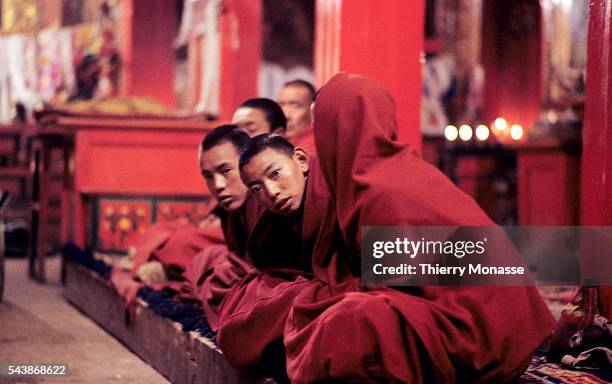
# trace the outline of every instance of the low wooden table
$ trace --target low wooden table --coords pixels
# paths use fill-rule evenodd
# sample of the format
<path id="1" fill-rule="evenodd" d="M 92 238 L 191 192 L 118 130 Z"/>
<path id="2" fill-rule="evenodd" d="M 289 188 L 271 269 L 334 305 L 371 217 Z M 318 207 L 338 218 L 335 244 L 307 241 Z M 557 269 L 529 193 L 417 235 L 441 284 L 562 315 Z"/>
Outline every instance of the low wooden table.
<path id="1" fill-rule="evenodd" d="M 124 117 L 97 115 L 68 115 L 51 113 L 40 118 L 40 126 L 34 140 L 33 156 L 35 185 L 33 192 L 34 207 L 32 217 L 32 253 L 33 261 L 31 275 L 41 281 L 45 281 L 45 246 L 48 235 L 44 228 L 49 216 L 49 184 L 51 151 L 60 148 L 63 154 L 63 180 L 61 204 L 61 244 L 70 241 L 81 247 L 92 246 L 93 232 L 97 225 L 90 202 L 96 197 L 105 196 L 165 198 L 179 198 L 204 199 L 207 195 L 197 162 L 197 149 L 204 135 L 218 123 L 186 118 L 166 117 Z"/>

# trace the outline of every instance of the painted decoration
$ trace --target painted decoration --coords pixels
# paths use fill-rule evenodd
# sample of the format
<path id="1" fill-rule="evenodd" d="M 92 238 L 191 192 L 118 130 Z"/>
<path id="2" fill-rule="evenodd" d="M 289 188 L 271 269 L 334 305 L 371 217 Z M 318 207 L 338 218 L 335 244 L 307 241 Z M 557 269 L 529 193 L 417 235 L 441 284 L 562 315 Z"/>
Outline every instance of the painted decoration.
<path id="1" fill-rule="evenodd" d="M 97 235 L 97 249 L 111 251 L 124 251 L 136 243 L 140 236 L 153 224 L 152 203 L 150 199 L 124 199 L 100 198 L 98 202 L 97 219 L 98 228 Z"/>
<path id="2" fill-rule="evenodd" d="M 157 213 L 156 222 L 166 222 L 175 220 L 180 218 L 184 218 L 196 226 L 205 219 L 214 207 L 210 201 L 186 201 L 166 200 L 157 202 Z"/>

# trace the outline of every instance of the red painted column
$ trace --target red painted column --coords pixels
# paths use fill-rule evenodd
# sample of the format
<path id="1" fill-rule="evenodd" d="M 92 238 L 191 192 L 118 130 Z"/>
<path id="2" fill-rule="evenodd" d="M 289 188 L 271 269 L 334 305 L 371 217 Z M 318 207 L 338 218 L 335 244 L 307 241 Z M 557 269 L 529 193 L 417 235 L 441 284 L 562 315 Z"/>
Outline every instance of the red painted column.
<path id="1" fill-rule="evenodd" d="M 124 60 L 124 93 L 137 96 L 150 96 L 170 107 L 175 106 L 174 83 L 174 55 L 173 42 L 178 31 L 175 2 L 164 0 L 126 0 L 123 8 L 127 19 L 123 27 L 126 35 L 122 52 Z M 221 44 L 221 65 L 220 118 L 224 120 L 230 119 L 235 108 L 246 99 L 256 97 L 261 56 L 262 14 L 262 2 L 249 0 L 223 0 L 220 18 Z"/>
<path id="2" fill-rule="evenodd" d="M 235 108 L 247 99 L 257 97 L 258 93 L 258 82 L 259 70 L 261 59 L 262 21 L 262 1 L 242 0 L 229 0 L 224 2 L 220 23 L 222 36 L 221 59 L 221 68 L 220 119 L 225 120 L 230 120 Z"/>
<path id="3" fill-rule="evenodd" d="M 178 31 L 175 2 L 163 0 L 130 0 L 132 7 L 125 7 L 131 12 L 131 21 L 125 37 L 128 41 L 126 45 L 131 50 L 126 56 L 124 62 L 124 70 L 128 72 L 125 77 L 127 94 L 137 96 L 149 96 L 170 107 L 175 107 L 174 82 L 174 56 L 173 42 Z"/>
<path id="4" fill-rule="evenodd" d="M 608 226 L 612 225 L 612 79 L 610 75 L 612 69 L 612 61 L 610 61 L 612 36 L 609 31 L 612 26 L 612 5 L 610 0 L 591 0 L 589 4 L 589 22 L 588 43 L 587 76 L 583 138 L 581 196 L 581 225 Z M 612 287 L 602 287 L 598 288 L 599 296 L 600 313 L 609 319 L 612 314 Z M 598 265 L 605 271 L 606 266 Z"/>
<path id="5" fill-rule="evenodd" d="M 604 0 L 591 0 L 589 7 L 589 23 L 587 79 L 585 107 L 585 118 L 583 130 L 583 140 L 581 198 L 582 214 L 581 224 L 586 225 L 612 225 L 612 78 L 609 73 L 612 69 L 612 62 L 610 58 L 610 49 L 612 38 L 610 34 L 612 11 L 610 1 Z"/>
<path id="6" fill-rule="evenodd" d="M 339 71 L 353 72 L 370 76 L 379 80 L 389 89 L 395 100 L 400 140 L 409 142 L 419 149 L 421 144 L 420 119 L 420 105 L 422 85 L 420 60 L 423 48 L 424 32 L 424 0 L 409 1 L 401 0 L 318 0 L 316 4 L 315 53 L 315 72 L 320 86 L 332 75 Z"/>

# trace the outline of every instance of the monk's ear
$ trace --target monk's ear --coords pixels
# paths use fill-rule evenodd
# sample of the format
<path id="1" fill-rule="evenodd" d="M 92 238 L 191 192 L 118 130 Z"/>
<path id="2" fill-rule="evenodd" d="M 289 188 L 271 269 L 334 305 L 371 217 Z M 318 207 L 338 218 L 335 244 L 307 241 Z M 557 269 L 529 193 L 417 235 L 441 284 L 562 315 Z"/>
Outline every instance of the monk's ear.
<path id="1" fill-rule="evenodd" d="M 308 172 L 309 167 L 308 169 L 309 156 L 305 150 L 303 148 L 299 147 L 295 147 L 294 149 L 293 160 L 297 163 L 300 170 L 305 173 Z"/>

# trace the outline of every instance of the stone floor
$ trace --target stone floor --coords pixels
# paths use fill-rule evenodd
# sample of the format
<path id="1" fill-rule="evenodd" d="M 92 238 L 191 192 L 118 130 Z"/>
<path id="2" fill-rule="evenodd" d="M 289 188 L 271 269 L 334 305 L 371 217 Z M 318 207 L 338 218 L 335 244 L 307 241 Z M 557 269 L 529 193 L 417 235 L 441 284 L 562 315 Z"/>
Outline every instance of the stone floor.
<path id="1" fill-rule="evenodd" d="M 73 307 L 62 296 L 59 281 L 60 257 L 48 258 L 47 275 L 48 283 L 44 285 L 32 281 L 27 278 L 27 261 L 23 259 L 7 259 L 4 299 L 0 305 L 0 364 L 11 363 L 69 363 L 69 375 L 63 379 L 54 379 L 44 378 L 17 381 L 0 378 L 0 383 L 140 383 L 152 384 L 169 382 L 146 363 Z"/>

